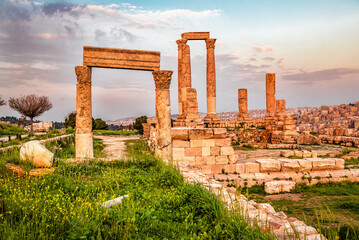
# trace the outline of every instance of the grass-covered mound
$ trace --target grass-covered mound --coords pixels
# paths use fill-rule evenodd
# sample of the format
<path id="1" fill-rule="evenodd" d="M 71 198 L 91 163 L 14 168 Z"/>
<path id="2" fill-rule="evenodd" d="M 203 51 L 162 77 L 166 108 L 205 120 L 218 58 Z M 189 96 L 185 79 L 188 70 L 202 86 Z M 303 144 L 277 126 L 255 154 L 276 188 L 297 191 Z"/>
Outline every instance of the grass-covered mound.
<path id="1" fill-rule="evenodd" d="M 0 178 L 0 197 L 5 203 L 6 213 L 0 216 L 0 235 L 4 239 L 271 239 L 269 235 L 264 234 L 257 229 L 253 230 L 241 218 L 238 213 L 227 210 L 215 195 L 197 185 L 192 185 L 184 183 L 181 175 L 176 167 L 165 165 L 149 153 L 146 143 L 142 141 L 132 141 L 128 145 L 128 152 L 132 155 L 132 160 L 120 161 L 113 163 L 93 161 L 86 164 L 72 165 L 60 160 L 56 162 L 57 167 L 56 173 L 41 179 L 37 178 L 31 179 L 16 178 L 9 174 L 3 174 Z M 124 195 L 130 195 L 122 203 L 108 210 L 101 207 L 100 203 Z"/>

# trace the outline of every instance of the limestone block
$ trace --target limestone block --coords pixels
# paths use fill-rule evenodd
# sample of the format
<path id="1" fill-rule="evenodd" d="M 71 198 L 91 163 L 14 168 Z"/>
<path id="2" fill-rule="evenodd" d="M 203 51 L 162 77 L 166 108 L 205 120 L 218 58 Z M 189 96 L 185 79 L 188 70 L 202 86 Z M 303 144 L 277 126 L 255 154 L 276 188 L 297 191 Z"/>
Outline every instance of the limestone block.
<path id="1" fill-rule="evenodd" d="M 190 141 L 180 140 L 173 140 L 172 143 L 173 148 L 185 148 L 190 147 Z"/>
<path id="2" fill-rule="evenodd" d="M 281 152 L 280 150 L 280 155 L 286 158 L 294 156 L 294 151 L 290 150 L 282 150 Z"/>
<path id="3" fill-rule="evenodd" d="M 205 40 L 209 38 L 210 37 L 210 33 L 208 32 L 187 32 L 182 34 L 181 35 L 182 39 L 189 40 Z"/>
<path id="4" fill-rule="evenodd" d="M 202 148 L 200 147 L 193 147 L 188 148 L 185 148 L 185 156 L 202 156 Z"/>
<path id="5" fill-rule="evenodd" d="M 304 172 L 307 171 L 312 171 L 312 162 L 310 160 L 306 159 L 297 159 L 298 164 L 299 162 L 300 167 L 300 171 Z"/>
<path id="6" fill-rule="evenodd" d="M 300 134 L 297 140 L 297 143 L 303 145 L 320 145 L 321 143 L 320 139 L 317 137 L 312 135 L 308 132 L 304 132 Z"/>
<path id="7" fill-rule="evenodd" d="M 221 147 L 221 155 L 234 155 L 234 151 L 233 147 L 229 146 L 230 147 Z"/>
<path id="8" fill-rule="evenodd" d="M 76 147 L 76 157 L 81 158 L 92 158 L 93 156 L 93 134 L 91 133 L 85 133 L 79 134 L 81 133 L 76 133 L 75 137 Z"/>
<path id="9" fill-rule="evenodd" d="M 213 137 L 213 129 L 209 128 L 204 128 L 200 129 L 190 129 L 189 132 L 189 137 L 191 140 L 194 139 L 208 139 Z"/>
<path id="10" fill-rule="evenodd" d="M 206 147 L 214 147 L 215 145 L 215 139 L 203 139 L 203 146 Z"/>
<path id="11" fill-rule="evenodd" d="M 203 147 L 204 143 L 203 144 L 203 139 L 191 139 L 190 142 L 190 147 Z"/>
<path id="12" fill-rule="evenodd" d="M 208 165 L 214 165 L 215 163 L 215 156 L 206 156 L 205 159 L 205 164 Z"/>
<path id="13" fill-rule="evenodd" d="M 304 158 L 311 158 L 312 156 L 311 152 L 304 150 L 302 151 L 303 157 Z"/>
<path id="14" fill-rule="evenodd" d="M 297 157 L 303 157 L 303 151 L 295 150 L 294 151 L 294 156 Z"/>
<path id="15" fill-rule="evenodd" d="M 260 172 L 279 172 L 281 169 L 281 165 L 279 161 L 272 159 L 257 159 L 255 162 L 260 164 Z"/>
<path id="16" fill-rule="evenodd" d="M 209 147 L 202 147 L 202 156 L 210 156 L 211 154 L 211 148 Z"/>
<path id="17" fill-rule="evenodd" d="M 185 155 L 185 148 L 181 147 L 183 148 L 177 148 L 173 147 L 172 152 L 174 158 L 179 157 L 184 157 Z"/>
<path id="18" fill-rule="evenodd" d="M 5 167 L 10 170 L 14 173 L 19 176 L 25 175 L 27 173 L 19 166 L 11 163 L 7 163 L 6 165 L 5 163 Z"/>
<path id="19" fill-rule="evenodd" d="M 228 157 L 229 163 L 232 164 L 236 163 L 238 160 L 238 155 L 231 155 L 229 156 Z"/>
<path id="20" fill-rule="evenodd" d="M 245 166 L 245 173 L 253 173 L 260 172 L 260 168 L 259 163 L 255 163 L 249 162 L 244 164 Z"/>
<path id="21" fill-rule="evenodd" d="M 270 194 L 272 194 L 284 192 L 289 192 L 296 187 L 295 186 L 296 183 L 291 181 L 286 181 L 282 180 L 284 181 L 273 181 L 265 183 L 265 191 Z"/>
<path id="22" fill-rule="evenodd" d="M 228 131 L 224 128 L 213 128 L 214 139 L 215 138 L 226 138 L 227 132 Z"/>
<path id="23" fill-rule="evenodd" d="M 197 166 L 201 166 L 206 164 L 206 160 L 205 157 L 195 157 L 195 165 Z"/>
<path id="24" fill-rule="evenodd" d="M 219 147 L 211 147 L 211 154 L 212 156 L 216 156 L 220 155 L 221 151 L 221 148 Z"/>
<path id="25" fill-rule="evenodd" d="M 223 165 L 211 165 L 211 170 L 212 174 L 215 174 L 222 173 Z"/>
<path id="26" fill-rule="evenodd" d="M 281 171 L 286 172 L 299 172 L 301 167 L 300 166 L 297 160 L 291 159 L 278 159 L 279 162 L 280 160 L 281 166 L 282 166 Z"/>
<path id="27" fill-rule="evenodd" d="M 205 165 L 198 167 L 200 168 L 200 172 L 204 174 L 212 174 L 211 165 Z"/>
<path id="28" fill-rule="evenodd" d="M 33 169 L 29 172 L 29 176 L 32 177 L 40 177 L 48 175 L 54 172 L 55 170 L 55 168 L 36 168 L 38 169 Z"/>
<path id="29" fill-rule="evenodd" d="M 313 158 L 309 158 L 311 159 L 306 159 L 311 161 L 313 166 L 312 171 L 325 170 L 329 170 L 334 169 L 336 168 L 336 164 L 335 159 L 331 159 Z"/>
<path id="30" fill-rule="evenodd" d="M 188 140 L 189 138 L 189 128 L 183 128 L 177 127 L 179 128 L 171 128 L 171 133 L 173 141 L 174 140 Z"/>
<path id="31" fill-rule="evenodd" d="M 311 152 L 312 158 L 317 158 L 318 156 L 318 152 L 317 151 L 313 151 L 313 149 Z"/>
<path id="32" fill-rule="evenodd" d="M 344 159 L 336 158 L 334 158 L 335 162 L 335 169 L 340 170 L 340 169 L 344 169 L 345 161 Z"/>
<path id="33" fill-rule="evenodd" d="M 186 156 L 184 157 L 178 157 L 174 160 L 185 162 L 184 163 L 191 165 L 195 165 L 195 157 L 193 156 Z"/>
<path id="34" fill-rule="evenodd" d="M 236 172 L 240 174 L 243 173 L 245 173 L 245 164 L 236 164 Z"/>
<path id="35" fill-rule="evenodd" d="M 229 165 L 224 165 L 223 167 L 225 172 L 232 173 L 236 172 L 237 168 L 235 164 L 227 164 Z"/>
<path id="36" fill-rule="evenodd" d="M 215 157 L 216 161 L 216 164 L 228 164 L 229 160 L 227 156 L 217 156 Z"/>
<path id="37" fill-rule="evenodd" d="M 20 161 L 25 162 L 31 162 L 36 167 L 51 167 L 53 163 L 53 160 L 54 154 L 48 150 L 45 146 L 41 145 L 39 141 L 31 141 L 26 143 L 21 147 L 20 152 Z"/>
<path id="38" fill-rule="evenodd" d="M 216 147 L 220 147 L 231 146 L 231 142 L 230 138 L 227 138 L 223 139 L 215 139 L 215 145 Z"/>

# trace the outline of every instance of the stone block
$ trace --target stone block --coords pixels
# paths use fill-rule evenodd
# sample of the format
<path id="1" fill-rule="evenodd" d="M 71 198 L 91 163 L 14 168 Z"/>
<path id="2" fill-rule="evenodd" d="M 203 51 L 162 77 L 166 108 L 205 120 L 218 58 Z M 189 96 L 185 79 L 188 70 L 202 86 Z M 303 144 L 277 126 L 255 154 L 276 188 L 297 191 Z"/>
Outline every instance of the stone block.
<path id="1" fill-rule="evenodd" d="M 236 164 L 236 172 L 240 174 L 245 173 L 245 164 Z"/>
<path id="2" fill-rule="evenodd" d="M 335 162 L 335 169 L 339 170 L 344 169 L 345 161 L 344 159 L 338 158 L 334 158 Z"/>
<path id="3" fill-rule="evenodd" d="M 188 140 L 189 138 L 189 129 L 187 128 L 183 128 L 177 127 L 179 128 L 171 128 L 171 133 L 173 141 L 174 140 Z"/>
<path id="4" fill-rule="evenodd" d="M 215 156 L 209 156 L 205 157 L 205 159 L 206 165 L 214 165 L 216 163 L 215 160 Z"/>
<path id="5" fill-rule="evenodd" d="M 173 140 L 172 143 L 173 148 L 185 148 L 190 147 L 190 141 L 182 140 Z"/>
<path id="6" fill-rule="evenodd" d="M 211 165 L 211 170 L 212 174 L 215 174 L 222 173 L 223 165 L 218 165 L 219 164 L 215 165 Z"/>
<path id="7" fill-rule="evenodd" d="M 303 157 L 303 152 L 298 150 L 294 150 L 294 156 L 297 157 Z"/>
<path id="8" fill-rule="evenodd" d="M 203 147 L 204 143 L 203 144 L 203 139 L 191 139 L 190 142 L 190 147 Z"/>
<path id="9" fill-rule="evenodd" d="M 310 160 L 312 163 L 312 167 L 313 165 L 312 171 L 323 170 L 334 170 L 336 168 L 336 164 L 334 159 L 329 159 L 315 158 L 311 158 L 306 160 Z"/>
<path id="10" fill-rule="evenodd" d="M 260 172 L 260 168 L 259 163 L 254 163 L 250 162 L 248 163 L 244 163 L 245 167 L 245 173 L 255 173 Z"/>
<path id="11" fill-rule="evenodd" d="M 291 159 L 278 159 L 278 161 L 280 161 L 282 167 L 281 170 L 283 172 L 299 172 L 301 168 L 297 160 Z"/>
<path id="12" fill-rule="evenodd" d="M 237 162 L 238 160 L 238 155 L 229 155 L 228 157 L 230 165 L 231 164 L 233 164 Z"/>
<path id="13" fill-rule="evenodd" d="M 226 138 L 227 132 L 228 131 L 224 128 L 213 128 L 214 139 L 215 138 Z"/>
<path id="14" fill-rule="evenodd" d="M 185 155 L 185 148 L 181 147 L 182 148 L 177 148 L 173 147 L 172 152 L 174 158 L 179 157 L 184 157 Z"/>
<path id="15" fill-rule="evenodd" d="M 299 162 L 300 167 L 300 171 L 304 172 L 307 171 L 311 171 L 313 166 L 312 163 L 313 162 L 307 159 L 297 159 L 298 164 Z"/>
<path id="16" fill-rule="evenodd" d="M 5 167 L 10 170 L 14 173 L 19 176 L 22 176 L 26 174 L 25 170 L 24 170 L 19 166 L 11 163 L 7 163 L 6 162 Z"/>
<path id="17" fill-rule="evenodd" d="M 189 139 L 208 139 L 213 137 L 213 129 L 209 128 L 203 128 L 199 129 L 190 129 L 189 132 Z"/>
<path id="18" fill-rule="evenodd" d="M 229 146 L 227 147 L 221 147 L 221 155 L 234 155 L 234 151 L 233 147 Z"/>
<path id="19" fill-rule="evenodd" d="M 290 150 L 282 150 L 281 152 L 280 150 L 280 155 L 286 158 L 294 156 L 294 151 Z"/>
<path id="20" fill-rule="evenodd" d="M 284 192 L 289 192 L 296 187 L 295 186 L 296 183 L 291 181 L 272 181 L 270 182 L 265 183 L 265 191 L 270 194 L 272 194 Z"/>
<path id="21" fill-rule="evenodd" d="M 231 142 L 230 138 L 227 138 L 223 139 L 215 139 L 215 145 L 216 147 L 220 147 L 231 146 Z"/>
<path id="22" fill-rule="evenodd" d="M 211 149 L 211 155 L 214 156 L 219 156 L 221 152 L 221 148 L 219 147 L 213 147 L 209 148 Z"/>
<path id="23" fill-rule="evenodd" d="M 279 161 L 272 159 L 257 159 L 255 162 L 260 164 L 260 172 L 279 172 L 281 169 L 281 165 Z"/>
<path id="24" fill-rule="evenodd" d="M 205 157 L 195 157 L 195 164 L 193 165 L 200 166 L 205 165 L 206 164 L 206 160 Z"/>
<path id="25" fill-rule="evenodd" d="M 302 152 L 302 157 L 305 158 L 311 158 L 312 156 L 311 152 L 304 150 Z"/>
<path id="26" fill-rule="evenodd" d="M 312 152 L 312 158 L 317 158 L 318 156 L 318 152 L 317 151 L 313 151 L 312 149 L 311 154 Z"/>
<path id="27" fill-rule="evenodd" d="M 228 164 L 229 161 L 227 156 L 216 156 L 215 158 L 216 164 Z"/>
<path id="28" fill-rule="evenodd" d="M 202 148 L 200 147 L 193 147 L 188 148 L 185 148 L 185 156 L 202 156 Z"/>
<path id="29" fill-rule="evenodd" d="M 200 172 L 204 174 L 212 174 L 212 170 L 211 165 L 203 165 L 201 166 L 200 167 Z"/>
<path id="30" fill-rule="evenodd" d="M 209 147 L 202 147 L 202 156 L 206 157 L 204 156 L 210 156 L 211 154 L 211 148 Z"/>
<path id="31" fill-rule="evenodd" d="M 20 161 L 25 162 L 30 162 L 36 167 L 51 167 L 53 163 L 53 160 L 54 154 L 48 150 L 45 146 L 41 145 L 39 141 L 29 141 L 31 142 L 26 142 L 20 149 Z"/>
<path id="32" fill-rule="evenodd" d="M 215 145 L 215 139 L 203 139 L 203 146 L 206 147 L 214 147 Z"/>
<path id="33" fill-rule="evenodd" d="M 224 165 L 223 167 L 225 172 L 232 173 L 236 172 L 237 169 L 235 164 L 227 164 L 229 165 Z"/>

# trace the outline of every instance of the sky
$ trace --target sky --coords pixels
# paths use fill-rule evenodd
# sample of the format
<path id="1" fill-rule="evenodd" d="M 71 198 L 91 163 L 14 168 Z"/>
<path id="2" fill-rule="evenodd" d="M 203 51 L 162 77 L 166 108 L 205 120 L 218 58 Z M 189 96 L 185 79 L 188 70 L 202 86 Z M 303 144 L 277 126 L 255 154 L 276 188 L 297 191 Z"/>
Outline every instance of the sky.
<path id="1" fill-rule="evenodd" d="M 265 73 L 276 73 L 276 99 L 285 99 L 288 107 L 334 105 L 359 101 L 359 0 L 353 0 L 291 0 L 228 0 L 224 1 L 204 0 L 192 0 L 170 1 L 158 0 L 96 1 L 0 0 L 0 94 L 5 100 L 29 94 L 48 96 L 54 107 L 37 119 L 47 121 L 63 121 L 66 115 L 76 109 L 76 78 L 74 67 L 82 65 L 83 46 L 91 46 L 161 51 L 161 70 L 173 70 L 171 88 L 171 114 L 178 114 L 177 75 L 177 42 L 183 32 L 209 31 L 211 38 L 217 38 L 215 47 L 217 91 L 217 112 L 238 111 L 237 88 L 248 88 L 248 109 L 265 109 Z M 92 93 L 93 117 L 109 120 L 141 115 L 154 116 L 155 108 L 155 86 L 151 72 L 131 70 L 92 68 Z M 204 41 L 189 41 L 191 52 L 192 86 L 197 89 L 199 112 L 206 112 L 206 49 Z M 21 116 L 7 106 L 0 106 L 0 116 Z"/>

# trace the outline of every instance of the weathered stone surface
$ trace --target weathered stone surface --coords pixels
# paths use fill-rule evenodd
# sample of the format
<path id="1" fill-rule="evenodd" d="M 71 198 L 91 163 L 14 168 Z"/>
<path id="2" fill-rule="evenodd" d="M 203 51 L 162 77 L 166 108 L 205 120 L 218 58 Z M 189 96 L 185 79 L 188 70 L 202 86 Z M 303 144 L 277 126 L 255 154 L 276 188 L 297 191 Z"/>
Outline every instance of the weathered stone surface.
<path id="1" fill-rule="evenodd" d="M 249 163 L 244 163 L 245 167 L 245 173 L 255 173 L 260 172 L 260 167 L 259 163 L 255 163 L 247 162 Z"/>
<path id="2" fill-rule="evenodd" d="M 311 171 L 313 167 L 312 162 L 308 159 L 297 159 L 298 164 L 299 162 L 300 167 L 300 171 L 304 172 L 309 171 Z"/>
<path id="3" fill-rule="evenodd" d="M 83 55 L 83 65 L 90 67 L 120 68 L 127 69 L 148 70 L 152 71 L 160 69 L 160 52 L 152 51 L 135 50 L 123 49 L 110 48 L 94 47 L 84 46 Z"/>
<path id="4" fill-rule="evenodd" d="M 312 157 L 312 153 L 308 151 L 304 150 L 302 151 L 303 153 L 303 158 L 311 158 Z"/>
<path id="5" fill-rule="evenodd" d="M 32 177 L 40 177 L 48 175 L 54 172 L 55 170 L 55 168 L 36 168 L 38 169 L 33 169 L 29 172 L 29 176 Z"/>
<path id="6" fill-rule="evenodd" d="M 272 159 L 257 159 L 255 162 L 260 164 L 260 172 L 279 172 L 281 169 L 281 165 L 279 161 Z"/>
<path id="7" fill-rule="evenodd" d="M 21 147 L 20 152 L 20 160 L 24 162 L 31 162 L 36 167 L 51 167 L 53 163 L 53 160 L 54 154 L 48 150 L 45 146 L 41 145 L 39 141 L 31 141 L 26 143 Z"/>
<path id="8" fill-rule="evenodd" d="M 296 183 L 291 181 L 273 181 L 265 183 L 265 191 L 270 194 L 280 193 L 281 192 L 289 192 L 294 188 Z"/>
<path id="9" fill-rule="evenodd" d="M 304 132 L 300 134 L 297 140 L 297 143 L 303 145 L 319 145 L 321 144 L 321 140 L 317 137 L 312 135 L 308 132 Z"/>
<path id="10" fill-rule="evenodd" d="M 267 113 L 272 114 L 276 113 L 275 112 L 275 74 L 273 73 L 267 73 L 266 76 L 266 99 L 267 109 Z"/>
<path id="11" fill-rule="evenodd" d="M 25 175 L 27 173 L 19 166 L 11 163 L 7 163 L 6 165 L 5 163 L 5 167 L 15 173 L 16 175 L 21 176 Z"/>
<path id="12" fill-rule="evenodd" d="M 210 37 L 210 33 L 208 32 L 185 32 L 187 33 L 182 33 L 181 35 L 182 39 L 189 40 L 205 40 L 209 38 Z"/>
<path id="13" fill-rule="evenodd" d="M 282 150 L 281 152 L 280 150 L 280 155 L 286 158 L 294 156 L 294 151 L 290 150 Z"/>
<path id="14" fill-rule="evenodd" d="M 281 171 L 286 172 L 296 172 L 300 171 L 301 168 L 297 160 L 291 159 L 279 159 L 277 160 L 281 162 L 282 169 L 281 167 Z"/>
<path id="15" fill-rule="evenodd" d="M 309 159 L 305 159 L 311 161 L 313 166 L 312 171 L 323 170 L 329 170 L 333 169 L 333 171 L 336 167 L 335 160 L 333 159 L 329 159 L 315 158 L 311 158 Z"/>

